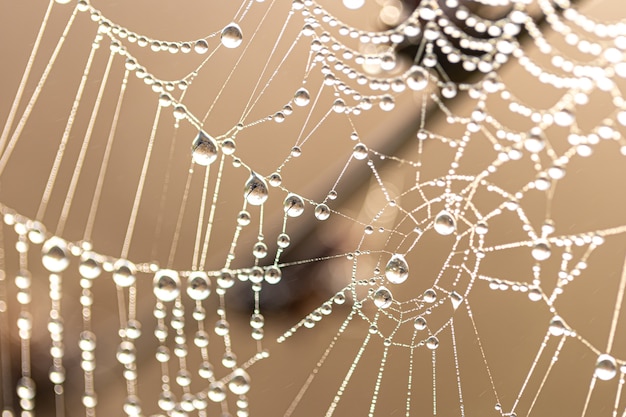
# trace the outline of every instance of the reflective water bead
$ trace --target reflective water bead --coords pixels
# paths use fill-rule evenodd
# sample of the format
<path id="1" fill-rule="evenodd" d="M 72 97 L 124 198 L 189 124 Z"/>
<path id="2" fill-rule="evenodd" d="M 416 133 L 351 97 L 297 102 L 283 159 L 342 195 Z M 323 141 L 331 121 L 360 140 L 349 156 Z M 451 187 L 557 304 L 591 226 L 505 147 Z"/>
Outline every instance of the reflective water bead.
<path id="1" fill-rule="evenodd" d="M 393 299 L 392 293 L 384 286 L 378 289 L 373 295 L 374 303 L 378 308 L 385 309 L 391 306 Z"/>
<path id="2" fill-rule="evenodd" d="M 315 214 L 316 219 L 323 221 L 328 219 L 329 218 L 331 213 L 330 209 L 327 205 L 322 203 L 317 205 L 314 211 L 314 216 Z"/>
<path id="3" fill-rule="evenodd" d="M 541 151 L 545 148 L 545 138 L 541 129 L 535 126 L 527 135 L 524 141 L 524 146 L 526 150 L 533 153 L 537 153 Z"/>
<path id="4" fill-rule="evenodd" d="M 413 66 L 407 74 L 406 79 L 407 86 L 411 89 L 415 91 L 421 91 L 425 89 L 428 84 L 428 75 L 427 71 L 423 68 L 418 66 Z"/>
<path id="5" fill-rule="evenodd" d="M 280 174 L 276 172 L 275 172 L 271 174 L 269 178 L 269 184 L 274 187 L 279 187 L 282 183 L 282 178 Z"/>
<path id="6" fill-rule="evenodd" d="M 455 291 L 450 292 L 450 298 L 454 311 L 455 309 L 456 311 L 463 301 L 463 296 Z"/>
<path id="7" fill-rule="evenodd" d="M 365 3 L 365 0 L 343 0 L 343 5 L 347 8 L 352 10 L 356 10 L 361 8 Z"/>
<path id="8" fill-rule="evenodd" d="M 435 302 L 437 298 L 437 294 L 435 290 L 431 288 L 425 291 L 423 295 L 423 300 L 426 302 L 430 303 L 434 303 Z"/>
<path id="9" fill-rule="evenodd" d="M 25 400 L 31 400 L 35 398 L 36 391 L 36 387 L 35 382 L 32 378 L 24 376 L 26 377 L 21 377 L 16 386 L 16 391 L 19 398 Z"/>
<path id="10" fill-rule="evenodd" d="M 282 233 L 278 235 L 277 239 L 277 243 L 278 247 L 283 248 L 283 249 L 288 247 L 290 244 L 290 238 L 287 234 L 283 233 Z"/>
<path id="11" fill-rule="evenodd" d="M 176 401 L 174 396 L 172 392 L 168 391 L 163 391 L 159 396 L 157 403 L 158 407 L 162 410 L 168 412 L 174 409 L 176 405 Z"/>
<path id="12" fill-rule="evenodd" d="M 215 139 L 202 130 L 200 130 L 192 143 L 192 159 L 197 165 L 207 166 L 214 162 L 217 158 L 218 152 L 218 145 Z"/>
<path id="13" fill-rule="evenodd" d="M 345 303 L 346 299 L 345 294 L 342 292 L 338 292 L 333 298 L 334 303 L 340 305 Z"/>
<path id="14" fill-rule="evenodd" d="M 29 225 L 28 237 L 31 242 L 35 244 L 40 244 L 44 242 L 46 234 L 46 231 L 44 226 L 41 222 L 35 221 Z"/>
<path id="15" fill-rule="evenodd" d="M 255 313 L 254 315 L 253 313 L 250 319 L 250 326 L 255 329 L 259 329 L 264 327 L 265 320 L 263 315 L 259 313 Z"/>
<path id="16" fill-rule="evenodd" d="M 98 277 L 102 271 L 100 264 L 96 259 L 95 255 L 91 252 L 83 252 L 81 256 L 81 260 L 79 266 L 79 271 L 80 275 L 84 278 L 90 279 L 94 279 Z"/>
<path id="17" fill-rule="evenodd" d="M 419 316 L 415 318 L 414 323 L 414 328 L 417 330 L 423 330 L 426 328 L 427 324 L 427 323 L 426 319 L 421 316 Z"/>
<path id="18" fill-rule="evenodd" d="M 233 22 L 228 25 L 222 30 L 221 35 L 221 41 L 222 45 L 228 48 L 236 48 L 241 45 L 243 39 L 243 35 L 241 29 L 239 25 Z"/>
<path id="19" fill-rule="evenodd" d="M 42 248 L 42 262 L 44 267 L 50 272 L 57 273 L 64 271 L 68 267 L 69 263 L 67 243 L 63 240 L 57 237 L 52 237 L 45 242 Z"/>
<path id="20" fill-rule="evenodd" d="M 217 278 L 217 283 L 219 287 L 225 289 L 229 288 L 233 286 L 235 282 L 235 279 L 233 274 L 231 270 L 225 269 L 220 270 L 220 274 Z"/>
<path id="21" fill-rule="evenodd" d="M 127 323 L 126 327 L 124 330 L 126 336 L 130 339 L 137 339 L 140 337 L 141 333 L 141 324 L 138 320 L 130 319 Z"/>
<path id="22" fill-rule="evenodd" d="M 124 365 L 129 365 L 135 361 L 136 357 L 136 351 L 135 346 L 132 342 L 128 341 L 122 341 L 118 347 L 116 354 L 116 357 L 119 362 Z"/>
<path id="23" fill-rule="evenodd" d="M 138 397 L 134 395 L 129 395 L 126 399 L 123 405 L 123 409 L 126 414 L 130 416 L 140 416 L 142 409 L 140 401 Z"/>
<path id="24" fill-rule="evenodd" d="M 442 235 L 449 235 L 455 232 L 456 228 L 456 220 L 447 210 L 443 210 L 436 216 L 434 224 L 434 228 L 436 232 Z"/>
<path id="25" fill-rule="evenodd" d="M 95 350 L 96 346 L 96 335 L 91 331 L 86 330 L 81 332 L 80 335 L 78 345 L 81 350 L 90 352 Z"/>
<path id="26" fill-rule="evenodd" d="M 82 403 L 84 407 L 89 408 L 94 408 L 96 407 L 98 402 L 97 399 L 97 395 L 94 393 L 85 393 L 82 397 Z"/>
<path id="27" fill-rule="evenodd" d="M 307 89 L 305 88 L 299 88 L 294 95 L 294 103 L 299 106 L 305 106 L 309 104 L 310 102 L 310 95 Z"/>
<path id="28" fill-rule="evenodd" d="M 178 273 L 172 270 L 159 270 L 155 275 L 153 281 L 153 291 L 158 300 L 166 302 L 170 302 L 176 299 L 180 292 L 180 279 Z"/>
<path id="29" fill-rule="evenodd" d="M 291 153 L 291 156 L 296 158 L 301 156 L 302 155 L 302 151 L 300 147 L 298 146 L 294 146 L 291 150 L 290 155 Z"/>
<path id="30" fill-rule="evenodd" d="M 297 217 L 301 215 L 304 211 L 305 206 L 304 201 L 301 197 L 293 193 L 289 193 L 285 199 L 283 204 L 284 212 L 290 217 Z"/>
<path id="31" fill-rule="evenodd" d="M 264 278 L 267 283 L 272 285 L 276 284 L 280 281 L 282 277 L 282 273 L 279 267 L 275 266 L 271 265 L 273 266 L 270 266 L 265 269 Z"/>
<path id="32" fill-rule="evenodd" d="M 208 52 L 209 46 L 206 40 L 204 39 L 200 39 L 195 42 L 194 47 L 194 51 L 199 54 L 204 54 Z"/>
<path id="33" fill-rule="evenodd" d="M 244 196 L 247 202 L 252 205 L 258 206 L 264 204 L 268 197 L 268 188 L 266 183 L 264 179 L 258 176 L 253 172 L 252 172 L 248 180 L 245 185 L 244 192 Z"/>
<path id="34" fill-rule="evenodd" d="M 385 95 L 380 99 L 379 106 L 383 111 L 392 111 L 395 106 L 395 101 L 393 97 L 389 95 Z"/>
<path id="35" fill-rule="evenodd" d="M 368 156 L 368 149 L 366 145 L 362 143 L 358 143 L 354 146 L 353 151 L 353 157 L 358 160 L 362 160 L 367 158 Z"/>
<path id="36" fill-rule="evenodd" d="M 226 155 L 233 155 L 236 149 L 236 144 L 233 138 L 225 138 L 221 143 L 222 152 Z"/>
<path id="37" fill-rule="evenodd" d="M 426 343 L 427 348 L 434 350 L 438 348 L 439 344 L 438 338 L 435 336 L 429 336 L 431 337 L 427 338 Z"/>
<path id="38" fill-rule="evenodd" d="M 486 222 L 482 221 L 476 224 L 475 229 L 474 229 L 477 234 L 481 235 L 485 235 L 488 231 L 488 226 Z"/>
<path id="39" fill-rule="evenodd" d="M 231 353 L 227 352 L 223 355 L 222 360 L 222 365 L 227 368 L 232 368 L 236 366 L 237 360 L 237 359 L 234 353 Z"/>
<path id="40" fill-rule="evenodd" d="M 253 247 L 253 248 L 252 252 L 254 257 L 258 259 L 261 259 L 266 257 L 268 253 L 268 249 L 267 245 L 263 242 L 257 242 Z"/>
<path id="41" fill-rule="evenodd" d="M 238 395 L 245 395 L 250 389 L 250 378 L 246 371 L 242 369 L 236 369 L 233 373 L 233 378 L 228 382 L 228 387 L 233 394 Z"/>
<path id="42" fill-rule="evenodd" d="M 612 379 L 616 376 L 617 372 L 617 365 L 615 359 L 611 355 L 607 354 L 601 354 L 598 358 L 595 367 L 594 375 L 598 378 L 602 380 L 607 381 Z"/>
<path id="43" fill-rule="evenodd" d="M 214 374 L 213 367 L 209 362 L 203 362 L 198 370 L 198 373 L 201 378 L 207 379 L 211 378 Z"/>
<path id="44" fill-rule="evenodd" d="M 248 279 L 254 284 L 259 284 L 263 281 L 265 273 L 265 272 L 262 267 L 256 266 L 255 266 L 250 269 L 248 274 L 247 275 Z"/>
<path id="45" fill-rule="evenodd" d="M 551 256 L 551 252 L 550 245 L 548 241 L 544 239 L 539 239 L 535 244 L 531 252 L 533 258 L 538 261 L 542 261 L 547 260 Z"/>
<path id="46" fill-rule="evenodd" d="M 197 301 L 205 300 L 209 296 L 211 291 L 210 286 L 210 282 L 206 273 L 201 271 L 193 271 L 189 276 L 187 282 L 187 293 L 190 298 Z"/>
<path id="47" fill-rule="evenodd" d="M 168 347 L 166 346 L 159 346 L 155 354 L 156 360 L 162 363 L 163 363 L 167 362 L 170 358 L 170 352 Z"/>
<path id="48" fill-rule="evenodd" d="M 191 381 L 191 375 L 189 371 L 185 369 L 182 369 L 177 372 L 176 379 L 176 383 L 180 386 L 182 387 L 186 387 L 190 385 Z"/>
<path id="49" fill-rule="evenodd" d="M 441 89 L 441 93 L 444 98 L 446 98 L 450 99 L 456 97 L 457 93 L 457 89 L 456 84 L 452 83 L 446 83 Z"/>
<path id="50" fill-rule="evenodd" d="M 246 226 L 250 224 L 251 220 L 249 212 L 243 210 L 238 213 L 237 222 L 240 226 Z"/>
<path id="51" fill-rule="evenodd" d="M 219 402 L 223 401 L 226 397 L 226 393 L 224 384 L 219 381 L 215 381 L 210 384 L 207 393 L 209 399 L 214 402 Z"/>
<path id="52" fill-rule="evenodd" d="M 116 284 L 121 287 L 129 287 L 134 283 L 136 279 L 136 275 L 137 271 L 135 265 L 129 261 L 124 259 L 118 259 L 114 264 L 113 269 L 113 279 Z"/>
<path id="53" fill-rule="evenodd" d="M 386 265 L 385 270 L 385 276 L 389 282 L 396 284 L 400 284 L 406 281 L 408 277 L 409 273 L 409 267 L 403 255 L 399 254 L 394 254 L 390 259 Z"/>
<path id="54" fill-rule="evenodd" d="M 216 334 L 220 336 L 224 336 L 228 334 L 229 332 L 229 323 L 225 320 L 218 320 L 215 325 L 215 329 L 214 330 Z"/>
<path id="55" fill-rule="evenodd" d="M 562 336 L 565 332 L 568 329 L 560 316 L 554 316 L 550 322 L 549 327 L 549 331 L 551 335 L 556 336 Z"/>

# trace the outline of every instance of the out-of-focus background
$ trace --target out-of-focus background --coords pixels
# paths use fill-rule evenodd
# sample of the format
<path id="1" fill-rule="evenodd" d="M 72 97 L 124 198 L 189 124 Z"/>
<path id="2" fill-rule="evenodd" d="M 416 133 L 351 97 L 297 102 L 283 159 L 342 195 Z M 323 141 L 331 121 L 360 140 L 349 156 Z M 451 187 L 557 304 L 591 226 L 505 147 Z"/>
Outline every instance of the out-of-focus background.
<path id="1" fill-rule="evenodd" d="M 273 255 L 277 246 L 272 241 L 284 225 L 282 203 L 288 189 L 319 203 L 334 189 L 339 198 L 328 203 L 334 212 L 326 223 L 316 220 L 310 204 L 302 217 L 286 222 L 292 244 L 283 256 L 286 263 L 354 252 L 364 235 L 363 227 L 385 204 L 380 185 L 365 164 L 352 164 L 341 174 L 355 143 L 348 138 L 354 129 L 369 149 L 394 157 L 376 164 L 389 195 L 399 195 L 416 183 L 416 168 L 404 162 L 421 158 L 420 181 L 446 175 L 455 151 L 439 141 L 420 142 L 415 138 L 425 109 L 427 130 L 456 140 L 462 133 L 421 93 L 406 92 L 398 96 L 392 113 L 376 108 L 353 117 L 353 126 L 341 115 L 331 112 L 302 145 L 303 140 L 329 108 L 335 97 L 327 88 L 319 91 L 323 77 L 315 67 L 305 84 L 318 106 L 297 110 L 281 124 L 271 120 L 243 130 L 236 136 L 236 155 L 246 166 L 236 168 L 227 157 L 204 269 L 220 270 L 231 247 L 248 167 L 267 177 L 288 158 L 282 172 L 284 189 L 272 188 L 264 209 L 263 231 Z M 583 343 L 569 338 L 553 368 L 548 367 L 556 346 L 552 339 L 533 373 L 529 374 L 553 314 L 542 303 L 532 303 L 523 292 L 495 291 L 479 279 L 468 298 L 477 330 L 465 314 L 455 320 L 455 344 L 447 332 L 437 351 L 437 415 L 497 415 L 494 385 L 505 413 L 510 410 L 529 375 L 517 416 L 525 415 L 538 391 L 532 415 L 581 415 L 598 356 Z M 246 122 L 261 119 L 281 109 L 302 85 L 310 47 L 308 38 L 294 43 L 303 23 L 297 12 L 285 28 L 280 42 L 274 43 L 289 13 L 291 2 L 274 2 L 271 7 L 254 3 L 241 24 L 245 42 L 238 50 L 217 49 L 185 92 L 184 104 L 199 120 L 208 113 L 203 126 L 211 135 L 220 136 L 237 124 L 268 61 L 271 74 L 285 58 L 271 85 L 252 108 Z M 312 329 L 303 328 L 281 345 L 274 340 L 351 282 L 353 263 L 346 256 L 284 268 L 282 284 L 261 291 L 261 307 L 266 320 L 264 344 L 271 356 L 251 366 L 250 415 L 261 416 L 284 415 L 350 311 L 350 303 L 339 305 Z M 189 197 L 172 266 L 167 262 L 190 167 L 190 145 L 198 129 L 183 120 L 175 133 L 171 109 L 164 109 L 152 152 L 128 258 L 183 270 L 190 270 L 205 171 L 197 166 L 189 184 Z M 35 218 L 97 28 L 85 13 L 79 13 L 0 180 L 0 201 L 26 217 Z M 626 166 L 615 142 L 594 146 L 592 156 L 571 158 L 565 176 L 550 193 L 531 192 L 521 203 L 532 225 L 542 224 L 549 204 L 557 235 L 575 235 L 624 225 Z M 93 230 L 94 251 L 119 258 L 158 102 L 149 87 L 131 75 Z M 604 350 L 615 308 L 626 245 L 624 234 L 608 237 L 558 302 L 558 313 L 590 344 Z M 197 39 L 219 30 L 231 21 L 239 3 L 136 1 L 130 2 L 91 2 L 108 20 L 156 39 Z M 0 6 L 0 93 L 0 122 L 5 123 L 48 2 L 12 2 Z M 115 355 L 119 323 L 114 286 L 106 273 L 94 283 L 93 327 L 98 335 L 96 382 L 99 415 L 119 415 L 126 390 Z M 376 415 L 405 416 L 408 363 L 413 366 L 411 415 L 431 415 L 433 388 L 431 352 L 392 347 L 383 374 Z M 82 240 L 124 70 L 121 58 L 116 57 L 105 94 L 63 236 L 70 241 Z M 316 416 L 325 414 L 368 332 L 369 324 L 357 317 L 350 322 L 293 415 Z M 40 248 L 32 244 L 33 301 L 34 327 L 32 345 L 33 374 L 38 384 L 37 415 L 54 415 L 52 388 L 46 377 L 50 365 L 46 274 L 36 260 Z M 154 358 L 154 303 L 150 274 L 138 274 L 137 318 L 143 323 L 143 335 L 138 343 L 139 389 L 146 415 L 156 414 L 161 371 Z M 78 275 L 71 267 L 65 274 L 63 308 L 66 332 L 67 416 L 81 415 L 82 373 L 76 338 L 81 329 Z M 382 359 L 383 341 L 376 334 L 361 360 L 335 413 L 339 416 L 359 416 L 368 413 Z M 450 250 L 451 241 L 435 236 L 423 239 L 408 259 L 412 274 L 396 296 L 405 302 L 428 289 Z M 248 283 L 238 283 L 227 296 L 227 311 L 236 354 L 242 359 L 254 355 L 258 345 L 249 337 L 253 296 Z M 398 24 L 392 16 L 409 12 L 406 4 L 369 0 L 356 12 L 335 1 L 323 6 L 347 24 L 371 31 Z M 68 162 L 77 159 L 108 56 L 106 38 L 95 57 L 64 155 Z M 128 50 L 158 79 L 178 79 L 195 70 L 207 55 L 155 53 L 131 43 Z M 506 87 L 531 106 L 550 107 L 560 93 L 542 84 L 513 62 L 499 71 Z M 481 268 L 482 274 L 517 282 L 532 282 L 532 259 L 522 249 L 490 253 Z M 55 4 L 24 97 L 31 95 L 75 5 Z M 57 226 L 75 165 L 63 163 L 42 222 L 52 234 Z M 459 171 L 466 175 L 479 175 L 496 156 L 491 143 L 484 138 L 472 140 Z M 488 245 L 527 240 L 518 216 L 507 213 L 489 226 Z M 525 159 L 489 177 L 504 190 L 516 192 L 534 176 L 532 161 Z M 618 387 L 617 378 L 594 387 L 587 416 L 610 415 Z M 576 111 L 577 124 L 585 129 L 607 116 L 607 95 L 597 94 Z M 257 238 L 259 209 L 253 207 L 253 223 L 239 236 L 236 269 L 254 264 L 250 249 Z M 625 17 L 621 1 L 577 1 L 577 7 L 601 20 Z M 543 270 L 546 288 L 554 288 L 562 250 L 557 248 Z M 475 101 L 460 93 L 458 99 L 445 101 L 456 115 L 468 116 L 474 109 Z M 17 263 L 12 232 L 5 226 L 7 277 L 14 275 Z M 489 110 L 510 128 L 525 131 L 529 128 L 527 120 L 505 119 L 507 111 L 494 105 Z M 551 146 L 560 153 L 567 146 L 564 128 L 546 132 Z M 626 358 L 626 339 L 621 320 L 613 349 L 616 357 Z M 11 338 L 12 379 L 19 377 L 19 340 Z M 16 322 L 15 290 L 8 278 L 9 324 Z M 399 202 L 409 211 L 422 201 L 409 192 Z M 216 319 L 217 298 L 207 301 L 209 329 Z M 223 351 L 222 339 L 211 332 L 211 349 L 218 357 Z M 529 56 L 544 59 L 529 39 L 520 39 Z M 398 60 L 398 74 L 411 63 L 410 47 Z M 387 212 L 381 222 L 395 228 L 400 220 Z M 302 156 L 288 157 L 294 144 L 301 144 Z M 546 37 L 565 49 L 559 36 L 546 31 Z M 455 74 L 468 83 L 481 80 L 475 75 Z M 212 178 L 207 192 L 209 205 L 216 186 Z M 203 390 L 203 381 L 193 381 L 193 390 Z M 190 355 L 191 370 L 199 359 Z M 253 38 L 252 48 L 240 53 Z M 541 386 L 547 368 L 551 374 Z"/>

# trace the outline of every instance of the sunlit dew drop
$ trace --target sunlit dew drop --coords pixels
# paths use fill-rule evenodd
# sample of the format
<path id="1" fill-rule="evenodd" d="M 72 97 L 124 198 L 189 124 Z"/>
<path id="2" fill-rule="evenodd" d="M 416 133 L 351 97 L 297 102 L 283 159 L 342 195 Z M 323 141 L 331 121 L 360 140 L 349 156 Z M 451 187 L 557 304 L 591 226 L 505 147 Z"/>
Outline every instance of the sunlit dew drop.
<path id="1" fill-rule="evenodd" d="M 436 216 L 434 224 L 434 228 L 436 232 L 442 235 L 449 235 L 455 232 L 456 228 L 456 221 L 454 217 L 447 211 L 443 210 Z"/>
<path id="2" fill-rule="evenodd" d="M 375 304 L 378 308 L 385 309 L 391 306 L 393 300 L 392 293 L 385 287 L 380 287 L 374 294 L 373 299 Z"/>
<path id="3" fill-rule="evenodd" d="M 203 166 L 207 166 L 214 162 L 217 158 L 218 152 L 218 145 L 214 138 L 209 135 L 205 132 L 201 130 L 193 141 L 191 149 L 192 151 L 192 158 L 195 163 Z"/>
<path id="4" fill-rule="evenodd" d="M 435 302 L 437 298 L 437 294 L 435 290 L 431 288 L 425 291 L 423 295 L 423 300 L 428 303 L 433 303 Z"/>
<path id="5" fill-rule="evenodd" d="M 561 336 L 565 333 L 566 329 L 567 329 L 565 324 L 560 316 L 554 316 L 550 322 L 549 327 L 549 331 L 551 335 L 556 336 Z"/>
<path id="6" fill-rule="evenodd" d="M 129 287 L 134 283 L 136 279 L 136 275 L 137 271 L 135 265 L 129 261 L 124 259 L 120 259 L 114 263 L 113 278 L 115 284 L 121 287 Z"/>
<path id="7" fill-rule="evenodd" d="M 438 338 L 435 336 L 430 336 L 426 341 L 426 345 L 428 349 L 434 350 L 438 348 L 439 344 Z"/>
<path id="8" fill-rule="evenodd" d="M 233 378 L 228 382 L 228 387 L 231 392 L 236 395 L 243 395 L 247 393 L 250 389 L 250 378 L 246 371 L 242 369 L 236 369 L 233 373 Z"/>
<path id="9" fill-rule="evenodd" d="M 358 143 L 354 146 L 353 151 L 353 157 L 358 160 L 362 160 L 368 157 L 368 149 L 366 145 L 362 143 Z"/>
<path id="10" fill-rule="evenodd" d="M 178 296 L 180 292 L 180 279 L 178 273 L 172 270 L 159 270 L 155 275 L 153 281 L 153 290 L 156 297 L 161 301 L 168 302 L 175 300 Z"/>
<path id="11" fill-rule="evenodd" d="M 284 211 L 289 217 L 299 217 L 304 211 L 305 206 L 304 201 L 301 197 L 295 194 L 291 193 L 285 198 L 283 205 Z"/>
<path id="12" fill-rule="evenodd" d="M 488 231 L 488 226 L 486 222 L 482 222 L 482 221 L 477 223 L 474 230 L 479 235 L 485 235 Z"/>
<path id="13" fill-rule="evenodd" d="M 572 112 L 567 109 L 562 109 L 554 114 L 554 121 L 556 125 L 560 126 L 565 127 L 569 126 L 573 124 L 575 120 L 575 116 L 572 113 Z"/>
<path id="14" fill-rule="evenodd" d="M 612 379 L 616 376 L 617 372 L 617 365 L 615 359 L 611 355 L 607 354 L 601 354 L 598 358 L 596 364 L 594 373 L 596 377 L 602 380 L 607 381 Z"/>
<path id="15" fill-rule="evenodd" d="M 42 248 L 42 262 L 44 267 L 50 272 L 57 273 L 64 271 L 68 267 L 69 263 L 67 244 L 65 241 L 57 237 L 52 237 L 45 242 Z"/>
<path id="16" fill-rule="evenodd" d="M 307 89 L 303 88 L 300 88 L 295 92 L 294 97 L 294 103 L 298 106 L 307 106 L 310 102 L 310 95 Z"/>
<path id="17" fill-rule="evenodd" d="M 194 271 L 189 275 L 187 283 L 187 293 L 190 298 L 197 301 L 203 300 L 207 298 L 210 294 L 211 290 L 210 286 L 210 282 L 206 273 L 201 271 Z"/>
<path id="18" fill-rule="evenodd" d="M 219 381 L 215 381 L 210 384 L 208 390 L 207 394 L 209 399 L 214 402 L 219 402 L 223 401 L 226 397 L 226 392 L 225 387 L 223 383 Z"/>
<path id="19" fill-rule="evenodd" d="M 314 212 L 316 219 L 323 221 L 328 219 L 330 216 L 330 212 L 331 214 L 329 207 L 325 204 L 321 203 L 323 204 L 318 204 L 315 209 Z"/>
<path id="20" fill-rule="evenodd" d="M 551 253 L 550 245 L 548 241 L 544 239 L 541 239 L 536 242 L 531 252 L 533 258 L 538 261 L 542 261 L 546 260 L 550 257 Z"/>
<path id="21" fill-rule="evenodd" d="M 249 204 L 258 206 L 264 204 L 268 197 L 268 187 L 264 179 L 258 176 L 253 172 L 252 172 L 245 186 L 244 191 L 244 196 L 246 200 Z"/>
<path id="22" fill-rule="evenodd" d="M 542 130 L 535 126 L 529 133 L 526 137 L 524 141 L 524 146 L 527 151 L 534 153 L 538 153 L 545 148 L 545 140 Z"/>
<path id="23" fill-rule="evenodd" d="M 463 301 L 463 296 L 455 291 L 450 292 L 450 299 L 454 309 L 456 311 Z"/>
<path id="24" fill-rule="evenodd" d="M 359 9 L 365 4 L 365 0 L 343 0 L 343 3 L 345 7 L 352 10 L 356 10 Z"/>
<path id="25" fill-rule="evenodd" d="M 415 318 L 414 323 L 414 328 L 417 330 L 423 330 L 426 328 L 427 324 L 427 323 L 426 319 L 421 316 L 419 316 Z"/>
<path id="26" fill-rule="evenodd" d="M 408 277 L 409 273 L 409 267 L 403 255 L 399 254 L 394 254 L 390 259 L 387 264 L 385 268 L 385 276 L 389 282 L 396 284 L 400 284 L 405 282 Z"/>
<path id="27" fill-rule="evenodd" d="M 417 66 L 413 66 L 408 73 L 406 79 L 407 86 L 411 89 L 415 91 L 421 91 L 425 89 L 428 83 L 428 74 L 424 68 Z"/>
<path id="28" fill-rule="evenodd" d="M 243 38 L 241 29 L 238 24 L 233 22 L 228 25 L 222 30 L 221 37 L 221 42 L 225 47 L 230 48 L 236 48 L 241 45 Z"/>

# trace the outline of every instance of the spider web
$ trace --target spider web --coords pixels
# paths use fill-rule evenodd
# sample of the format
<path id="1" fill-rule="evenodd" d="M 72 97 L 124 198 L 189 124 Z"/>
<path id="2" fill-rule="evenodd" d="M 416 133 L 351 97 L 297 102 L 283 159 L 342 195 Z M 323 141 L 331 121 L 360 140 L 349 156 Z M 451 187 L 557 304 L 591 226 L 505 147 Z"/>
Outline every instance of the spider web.
<path id="1" fill-rule="evenodd" d="M 130 6 L 85 1 L 3 5 L 3 56 L 8 57 L 0 89 L 8 93 L 0 109 L 6 123 L 0 138 L 0 164 L 3 249 L 0 282 L 0 342 L 3 415 L 188 415 L 257 416 L 432 415 L 626 415 L 624 340 L 620 315 L 626 284 L 624 257 L 623 127 L 626 123 L 623 97 L 625 25 L 615 19 L 616 2 L 576 8 L 566 1 L 421 1 L 413 12 L 397 2 L 319 2 L 294 0 L 198 5 L 145 2 Z M 384 31 L 376 16 L 392 28 Z"/>

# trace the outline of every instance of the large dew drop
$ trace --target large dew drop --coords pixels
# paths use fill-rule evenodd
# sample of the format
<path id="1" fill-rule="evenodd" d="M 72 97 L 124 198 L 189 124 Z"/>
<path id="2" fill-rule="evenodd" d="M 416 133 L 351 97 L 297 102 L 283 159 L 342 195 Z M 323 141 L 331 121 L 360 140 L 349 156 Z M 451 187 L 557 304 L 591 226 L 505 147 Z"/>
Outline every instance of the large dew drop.
<path id="1" fill-rule="evenodd" d="M 176 299 L 180 292 L 180 279 L 178 273 L 172 270 L 159 270 L 155 275 L 153 282 L 153 290 L 156 297 L 160 300 L 166 302 L 170 302 Z"/>
<path id="2" fill-rule="evenodd" d="M 192 158 L 195 163 L 203 166 L 207 166 L 214 162 L 217 158 L 218 152 L 218 145 L 214 138 L 208 135 L 208 134 L 201 130 L 193 141 L 191 149 L 192 149 Z"/>
<path id="3" fill-rule="evenodd" d="M 607 354 L 601 354 L 598 358 L 596 364 L 594 373 L 596 377 L 602 380 L 607 381 L 612 379 L 616 376 L 617 372 L 617 365 L 615 359 L 611 355 Z"/>
<path id="4" fill-rule="evenodd" d="M 447 210 L 443 210 L 436 216 L 434 224 L 434 228 L 436 232 L 442 235 L 449 235 L 455 232 L 456 228 L 456 220 Z"/>
<path id="5" fill-rule="evenodd" d="M 294 95 L 294 103 L 299 106 L 305 106 L 309 104 L 310 100 L 310 95 L 307 89 L 303 88 L 299 88 Z"/>
<path id="6" fill-rule="evenodd" d="M 221 37 L 221 41 L 222 45 L 228 48 L 236 48 L 241 45 L 243 38 L 242 32 L 240 26 L 235 23 L 231 23 L 222 30 Z"/>
<path id="7" fill-rule="evenodd" d="M 542 261 L 546 260 L 551 256 L 551 252 L 550 245 L 546 240 L 538 240 L 535 244 L 531 252 L 533 258 L 538 261 Z"/>
<path id="8" fill-rule="evenodd" d="M 210 282 L 207 276 L 207 274 L 201 271 L 195 271 L 190 274 L 187 283 L 187 293 L 190 298 L 194 300 L 199 301 L 206 299 L 210 294 L 211 291 L 210 286 Z"/>
<path id="9" fill-rule="evenodd" d="M 385 309 L 391 306 L 393 299 L 392 293 L 384 286 L 378 289 L 374 294 L 373 299 L 374 299 L 374 303 L 378 308 Z"/>
<path id="10" fill-rule="evenodd" d="M 57 237 L 52 237 L 45 242 L 42 249 L 42 262 L 44 267 L 50 272 L 57 273 L 64 271 L 68 267 L 69 263 L 67 245 L 65 241 Z"/>
<path id="11" fill-rule="evenodd" d="M 410 69 L 407 75 L 406 82 L 407 86 L 411 89 L 415 91 L 421 91 L 425 89 L 428 84 L 428 75 L 425 69 L 419 66 L 415 66 Z"/>
<path id="12" fill-rule="evenodd" d="M 134 283 L 136 279 L 136 275 L 137 271 L 135 265 L 129 261 L 124 259 L 120 259 L 114 263 L 113 279 L 116 284 L 121 287 L 129 287 Z"/>
<path id="13" fill-rule="evenodd" d="M 399 254 L 394 254 L 388 262 L 385 268 L 385 276 L 389 282 L 396 284 L 400 284 L 404 282 L 408 277 L 409 271 L 409 267 L 403 255 Z"/>
<path id="14" fill-rule="evenodd" d="M 284 211 L 289 217 L 297 217 L 301 215 L 304 211 L 305 206 L 304 201 L 301 197 L 295 194 L 291 193 L 285 198 L 283 205 Z"/>
<path id="15" fill-rule="evenodd" d="M 250 378 L 246 371 L 242 369 L 237 369 L 233 372 L 233 376 L 228 385 L 228 387 L 231 392 L 236 395 L 245 395 L 250 389 Z"/>
<path id="16" fill-rule="evenodd" d="M 258 176 L 252 171 L 251 175 L 246 183 L 244 190 L 244 196 L 247 202 L 252 205 L 258 206 L 264 204 L 268 197 L 268 187 L 264 179 Z"/>

